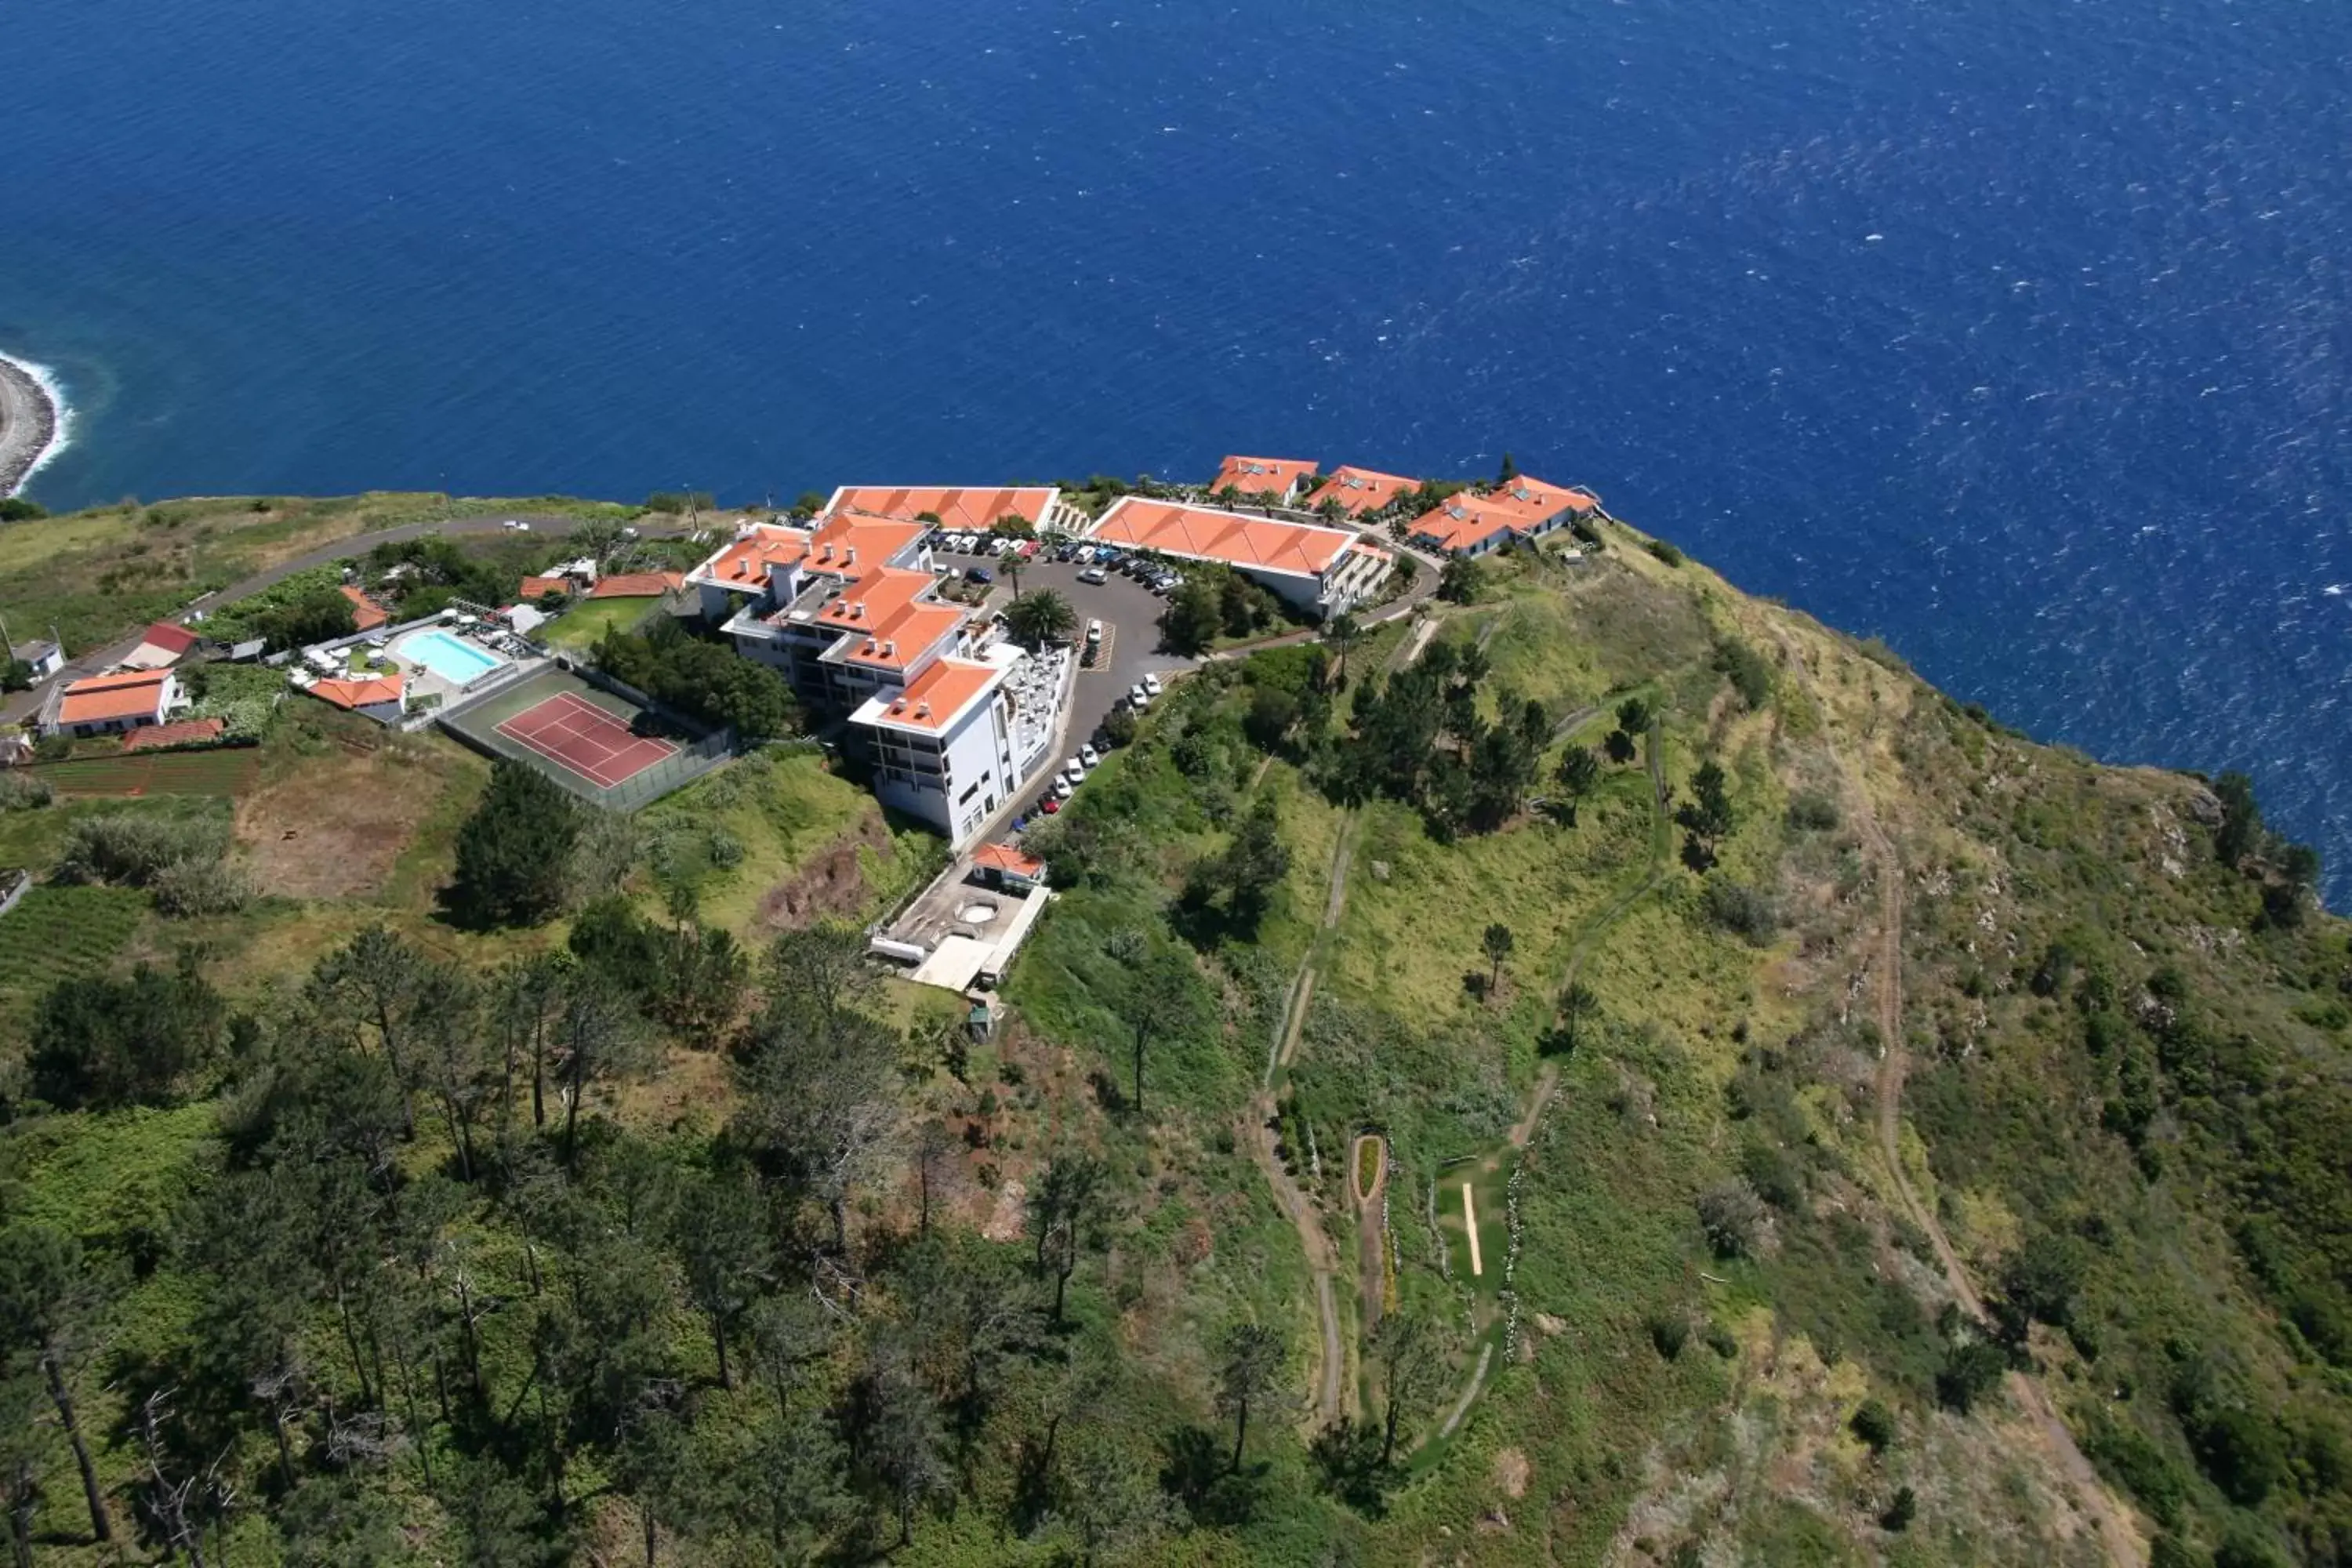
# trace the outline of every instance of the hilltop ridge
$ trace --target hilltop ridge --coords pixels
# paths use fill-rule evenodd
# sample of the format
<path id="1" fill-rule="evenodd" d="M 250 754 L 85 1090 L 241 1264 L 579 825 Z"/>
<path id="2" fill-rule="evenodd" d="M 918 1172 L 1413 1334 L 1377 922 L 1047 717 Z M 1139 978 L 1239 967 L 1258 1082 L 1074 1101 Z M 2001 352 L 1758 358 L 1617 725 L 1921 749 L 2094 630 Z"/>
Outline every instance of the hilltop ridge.
<path id="1" fill-rule="evenodd" d="M 9 1342 L 26 1439 L 14 1497 L 39 1483 L 38 1562 L 97 1562 L 72 1450 L 34 1372 L 53 1342 L 91 1439 L 91 1485 L 120 1535 L 194 1538 L 228 1561 L 581 1560 L 1017 1562 L 2336 1563 L 2352 1558 L 2352 925 L 2317 907 L 2309 855 L 2267 833 L 2245 781 L 2098 764 L 1949 700 L 1884 648 L 1745 594 L 1668 544 L 1607 516 L 1455 570 L 1420 614 L 1233 649 L 1179 678 L 1027 847 L 1056 891 L 974 1039 L 960 1002 L 866 968 L 860 927 L 925 879 L 937 847 L 808 747 L 747 755 L 625 820 L 580 827 L 544 924 L 475 927 L 443 898 L 501 785 L 472 752 L 292 704 L 223 795 L 68 799 L 0 812 L 0 852 L 40 883 L 0 924 L 0 1017 L 29 1047 L 0 1068 L 0 1260 L 68 1247 L 83 1279 L 50 1340 Z M 211 574 L 363 531 L 359 518 L 279 501 L 247 544 L 227 501 L 55 521 L 60 551 L 96 552 L 119 526 Z M 150 1083 L 56 1090 L 88 986 L 170 985 L 191 1025 L 184 1069 Z M 248 896 L 192 910 L 97 864 L 121 818 L 236 870 Z M 30 536 L 7 535 L 0 574 L 48 570 Z M 524 546 L 497 533 L 466 544 L 504 571 Z"/>

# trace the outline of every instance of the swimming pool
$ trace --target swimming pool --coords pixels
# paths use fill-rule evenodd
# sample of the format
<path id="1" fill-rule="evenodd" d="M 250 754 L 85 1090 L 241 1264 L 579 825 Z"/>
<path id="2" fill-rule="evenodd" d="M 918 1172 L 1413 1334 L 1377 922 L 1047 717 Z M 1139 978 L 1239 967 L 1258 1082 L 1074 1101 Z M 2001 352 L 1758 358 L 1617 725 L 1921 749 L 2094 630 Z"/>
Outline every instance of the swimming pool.
<path id="1" fill-rule="evenodd" d="M 397 650 L 400 656 L 422 666 L 441 678 L 460 686 L 499 666 L 504 660 L 475 645 L 443 631 L 432 630 L 410 636 Z"/>

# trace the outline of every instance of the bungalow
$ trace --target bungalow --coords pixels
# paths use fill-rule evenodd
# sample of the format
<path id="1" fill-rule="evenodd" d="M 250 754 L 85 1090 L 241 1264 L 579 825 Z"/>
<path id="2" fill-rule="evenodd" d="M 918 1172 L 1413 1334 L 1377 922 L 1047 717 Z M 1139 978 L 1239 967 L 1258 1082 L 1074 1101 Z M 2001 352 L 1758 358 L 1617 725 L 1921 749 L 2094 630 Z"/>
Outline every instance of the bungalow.
<path id="1" fill-rule="evenodd" d="M 54 731 L 79 737 L 121 732 L 143 726 L 163 724 L 173 711 L 188 705 L 176 675 L 167 669 L 125 671 L 89 678 L 68 685 L 60 695 Z"/>
<path id="2" fill-rule="evenodd" d="M 1309 510 L 1318 510 L 1332 505 L 1354 518 L 1381 510 L 1393 503 L 1398 497 L 1419 489 L 1418 480 L 1344 465 L 1327 477 L 1301 503 Z"/>
<path id="3" fill-rule="evenodd" d="M 196 647 L 200 639 L 198 634 L 183 626 L 164 622 L 150 624 L 141 635 L 141 642 L 121 663 L 121 668 L 131 669 L 153 669 L 170 667 Z"/>
<path id="4" fill-rule="evenodd" d="M 1213 496 L 1230 490 L 1244 499 L 1285 506 L 1295 500 L 1317 470 L 1316 461 L 1229 456 L 1225 458 L 1209 489 Z"/>
<path id="5" fill-rule="evenodd" d="M 390 621 L 390 613 L 374 602 L 360 587 L 345 583 L 338 591 L 352 605 L 355 630 L 360 633 L 371 632 L 385 625 Z"/>
<path id="6" fill-rule="evenodd" d="M 1024 894 L 1045 884 L 1046 869 L 1044 860 L 1007 842 L 984 845 L 973 852 L 973 879 L 997 889 Z"/>
<path id="7" fill-rule="evenodd" d="M 1409 536 L 1417 542 L 1457 556 L 1479 556 L 1516 541 L 1538 539 L 1597 510 L 1599 499 L 1582 489 L 1556 486 L 1519 475 L 1486 493 L 1459 492 L 1412 521 Z"/>
<path id="8" fill-rule="evenodd" d="M 569 597 L 576 591 L 576 584 L 570 577 L 562 575 L 525 575 L 520 580 L 518 598 L 524 602 L 537 601 L 551 594 Z"/>
<path id="9" fill-rule="evenodd" d="M 319 678 L 297 686 L 320 700 L 385 724 L 397 724 L 404 712 L 404 678 L 399 672 L 358 678 Z"/>
<path id="10" fill-rule="evenodd" d="M 1358 534 L 1346 530 L 1246 516 L 1217 509 L 1126 496 L 1113 503 L 1086 535 L 1093 542 L 1146 551 L 1177 559 L 1216 562 L 1229 566 L 1310 613 L 1326 616 L 1343 613 L 1379 589 L 1392 563 L 1386 553 L 1368 547 Z"/>

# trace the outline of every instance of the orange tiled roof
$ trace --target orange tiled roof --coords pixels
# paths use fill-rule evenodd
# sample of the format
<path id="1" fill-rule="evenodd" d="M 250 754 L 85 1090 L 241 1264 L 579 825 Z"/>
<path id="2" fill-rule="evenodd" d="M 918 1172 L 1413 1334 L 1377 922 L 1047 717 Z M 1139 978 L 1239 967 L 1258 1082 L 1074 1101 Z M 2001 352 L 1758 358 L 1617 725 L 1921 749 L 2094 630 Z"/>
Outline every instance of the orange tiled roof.
<path id="1" fill-rule="evenodd" d="M 810 552 L 810 535 L 807 531 L 776 524 L 760 524 L 751 532 L 729 543 L 696 570 L 696 576 L 750 592 L 764 591 L 770 566 L 797 563 Z"/>
<path id="2" fill-rule="evenodd" d="M 1031 879 L 1041 877 L 1046 868 L 1043 858 L 1025 853 L 1013 845 L 999 843 L 984 845 L 973 852 L 974 866 L 993 868 Z"/>
<path id="3" fill-rule="evenodd" d="M 143 670 L 100 676 L 79 680 L 66 688 L 58 712 L 59 722 L 68 724 L 101 721 L 143 715 L 160 715 L 171 674 L 164 670 Z"/>
<path id="4" fill-rule="evenodd" d="M 531 575 L 521 578 L 519 598 L 524 601 L 535 600 L 550 593 L 569 595 L 575 591 L 575 584 L 567 577 L 560 575 L 549 576 Z"/>
<path id="5" fill-rule="evenodd" d="M 821 521 L 812 537 L 808 565 L 814 571 L 847 576 L 887 564 L 889 560 L 920 541 L 929 525 L 860 513 L 845 512 L 829 515 Z"/>
<path id="6" fill-rule="evenodd" d="M 1295 483 L 1317 471 L 1314 460 L 1272 458 L 1229 456 L 1224 458 L 1210 489 L 1214 492 L 1230 487 L 1245 495 L 1265 492 L 1285 493 Z"/>
<path id="7" fill-rule="evenodd" d="M 320 679 L 307 689 L 313 694 L 339 707 L 353 709 L 402 700 L 404 690 L 404 679 L 397 673 L 361 679 Z"/>
<path id="8" fill-rule="evenodd" d="M 355 630 L 364 633 L 386 624 L 390 619 L 389 613 L 375 604 L 359 588 L 351 584 L 342 584 L 338 591 L 352 605 Z"/>
<path id="9" fill-rule="evenodd" d="M 845 486 L 836 490 L 827 509 L 828 516 L 858 513 L 910 521 L 926 512 L 936 515 L 941 526 L 959 531 L 985 531 L 1004 516 L 1016 516 L 1034 527 L 1041 522 L 1056 491 L 1048 486 L 1017 488 Z"/>
<path id="10" fill-rule="evenodd" d="M 1418 480 L 1349 466 L 1341 466 L 1303 500 L 1302 505 L 1313 510 L 1327 500 L 1334 501 L 1353 516 L 1391 504 L 1400 493 L 1418 488 Z"/>
<path id="11" fill-rule="evenodd" d="M 121 749 L 126 752 L 163 747 L 215 739 L 225 731 L 226 722 L 218 717 L 183 721 L 135 730 L 126 737 Z"/>
<path id="12" fill-rule="evenodd" d="M 1524 519 L 1490 505 L 1486 500 L 1465 491 L 1448 499 L 1413 521 L 1409 531 L 1412 538 L 1431 541 L 1448 552 L 1471 549 L 1498 533 L 1509 531 Z"/>
<path id="13" fill-rule="evenodd" d="M 152 623 L 141 635 L 142 643 L 167 650 L 176 655 L 184 654 L 194 647 L 200 639 L 198 634 L 180 626 L 165 622 Z"/>
<path id="14" fill-rule="evenodd" d="M 655 596 L 680 587 L 684 581 L 683 574 L 672 571 L 611 575 L 600 579 L 589 595 L 591 599 Z"/>
<path id="15" fill-rule="evenodd" d="M 1308 575 L 1320 575 L 1355 540 L 1355 534 L 1338 529 L 1246 517 L 1215 509 L 1124 497 L 1108 509 L 1088 536 L 1093 539 L 1175 555 Z"/>
<path id="16" fill-rule="evenodd" d="M 1496 488 L 1482 499 L 1488 506 L 1518 519 L 1538 521 L 1557 515 L 1564 510 L 1589 513 L 1598 503 L 1597 498 L 1581 489 L 1557 486 L 1523 475 Z"/>
<path id="17" fill-rule="evenodd" d="M 999 672 L 994 666 L 964 659 L 941 658 L 924 670 L 877 715 L 877 721 L 938 732 L 994 681 Z"/>

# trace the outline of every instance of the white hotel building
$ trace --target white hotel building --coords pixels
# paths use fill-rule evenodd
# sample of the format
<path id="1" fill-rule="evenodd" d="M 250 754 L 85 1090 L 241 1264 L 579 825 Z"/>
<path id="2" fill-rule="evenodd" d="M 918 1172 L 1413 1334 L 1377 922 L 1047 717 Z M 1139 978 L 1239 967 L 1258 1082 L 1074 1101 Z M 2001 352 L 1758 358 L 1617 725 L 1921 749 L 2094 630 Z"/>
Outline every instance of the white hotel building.
<path id="1" fill-rule="evenodd" d="M 809 525 L 751 524 L 686 577 L 700 593 L 704 616 L 721 625 L 742 655 L 777 668 L 812 710 L 847 720 L 852 742 L 873 771 L 877 795 L 886 805 L 937 826 L 960 849 L 1045 761 L 1062 694 L 1059 657 L 1043 661 L 995 638 L 965 607 L 940 598 L 925 540 L 934 517 L 946 526 L 984 529 L 1004 516 L 1066 529 L 1069 510 L 1053 489 L 877 489 L 837 490 L 825 513 Z"/>

